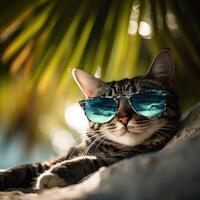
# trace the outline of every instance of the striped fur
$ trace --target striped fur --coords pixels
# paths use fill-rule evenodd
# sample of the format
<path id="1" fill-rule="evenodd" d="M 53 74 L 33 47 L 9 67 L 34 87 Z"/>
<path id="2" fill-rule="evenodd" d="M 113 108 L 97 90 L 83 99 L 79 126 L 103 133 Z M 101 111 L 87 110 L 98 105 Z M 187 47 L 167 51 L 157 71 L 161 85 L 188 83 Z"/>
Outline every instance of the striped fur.
<path id="1" fill-rule="evenodd" d="M 37 189 L 43 189 L 58 186 L 64 186 L 76 183 L 85 177 L 103 166 L 108 166 L 121 160 L 143 153 L 147 153 L 157 151 L 163 148 L 167 143 L 176 133 L 179 127 L 179 122 L 180 114 L 178 98 L 171 82 L 168 84 L 161 82 L 166 80 L 162 69 L 162 80 L 150 76 L 140 77 L 136 77 L 132 79 L 125 79 L 106 83 L 106 88 L 101 95 L 110 96 L 123 95 L 132 93 L 137 91 L 141 91 L 151 89 L 168 90 L 167 101 L 167 108 L 165 112 L 161 117 L 154 119 L 146 119 L 136 114 L 130 107 L 126 101 L 126 99 L 120 102 L 120 108 L 115 118 L 111 121 L 105 124 L 97 124 L 90 122 L 90 128 L 86 134 L 86 140 L 81 144 L 71 149 L 66 156 L 47 162 L 23 166 L 5 171 L 0 173 L 0 190 L 4 190 L 10 188 L 33 187 Z M 121 117 L 128 117 L 129 121 L 125 130 L 125 125 L 120 121 Z M 154 75 L 159 72 L 157 69 L 153 71 Z M 160 63 L 156 59 L 156 68 Z"/>

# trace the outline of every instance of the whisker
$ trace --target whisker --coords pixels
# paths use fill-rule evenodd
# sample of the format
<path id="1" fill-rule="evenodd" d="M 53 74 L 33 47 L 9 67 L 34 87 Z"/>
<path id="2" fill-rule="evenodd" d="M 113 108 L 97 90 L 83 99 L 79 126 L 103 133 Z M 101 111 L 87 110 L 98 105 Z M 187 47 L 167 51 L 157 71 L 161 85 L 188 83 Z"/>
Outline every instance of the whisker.
<path id="1" fill-rule="evenodd" d="M 155 124 L 152 126 L 155 128 L 155 132 L 162 131 L 162 135 L 165 135 L 165 137 L 169 137 L 167 133 L 164 133 L 164 131 L 173 131 L 177 130 L 178 126 L 178 125 L 171 124 L 167 124 L 162 126 L 161 127 Z M 148 132 L 149 125 L 144 125 L 140 126 L 130 126 L 128 130 L 132 133 L 136 135 L 135 136 L 143 135 L 145 130 L 145 132 Z"/>
<path id="2" fill-rule="evenodd" d="M 85 140 L 86 139 L 86 135 L 82 135 L 74 140 L 76 141 L 74 142 L 78 143 L 79 140 L 82 139 L 80 140 Z M 71 159 L 71 157 L 72 157 L 74 152 L 75 152 L 78 147 L 79 149 L 79 147 L 77 144 L 71 153 L 70 152 L 69 159 Z M 80 143 L 80 142 L 79 141 L 79 143 Z"/>
<path id="3" fill-rule="evenodd" d="M 69 160 L 73 155 L 73 154 L 75 151 L 79 146 L 77 145 L 70 154 L 69 156 Z M 96 137 L 100 135 L 101 134 L 96 134 L 94 135 L 88 138 L 91 138 L 89 139 Z M 79 139 L 83 137 L 85 137 L 86 140 L 87 136 L 88 135 L 83 135 L 85 136 L 80 136 Z M 88 146 L 89 146 L 89 145 L 88 144 Z M 86 148 L 87 148 L 87 147 L 86 146 Z M 82 154 L 83 154 L 83 153 L 82 152 Z"/>
<path id="4" fill-rule="evenodd" d="M 162 131 L 156 131 L 155 134 L 159 136 L 161 135 L 167 137 L 168 137 L 170 136 Z"/>
<path id="5" fill-rule="evenodd" d="M 101 144 L 106 140 L 106 137 L 104 137 L 98 144 L 95 149 L 94 152 L 98 150 L 98 148 L 100 145 Z"/>
<path id="6" fill-rule="evenodd" d="M 155 127 L 157 123 L 153 124 L 151 124 L 146 123 L 146 124 L 137 125 L 139 124 L 132 125 L 127 127 L 132 128 L 137 128 L 140 127 L 138 128 L 143 127 L 149 127 L 149 125 L 154 125 Z M 162 126 L 164 127 L 179 127 L 176 125 L 166 124 L 164 125 Z M 160 126 L 159 125 L 159 127 L 160 127 Z"/>
<path id="7" fill-rule="evenodd" d="M 99 132 L 95 134 L 95 132 L 93 130 L 92 132 L 87 132 L 87 135 L 85 135 L 85 139 L 92 139 L 97 137 L 101 135 L 101 132 Z M 88 135 L 88 133 L 91 133 L 89 134 L 93 133 L 95 135 Z M 86 147 L 87 148 L 90 144 Z"/>
<path id="8" fill-rule="evenodd" d="M 104 136 L 99 136 L 101 137 L 96 138 L 92 143 L 88 145 L 82 154 L 82 156 L 83 156 L 88 153 L 88 152 L 91 148 L 97 141 L 103 137 Z"/>
<path id="9" fill-rule="evenodd" d="M 74 139 L 76 143 L 81 143 L 78 141 L 82 140 L 81 141 L 86 137 L 85 133 L 84 135 L 82 135 L 78 137 L 75 139 Z"/>
<path id="10" fill-rule="evenodd" d="M 95 141 L 96 142 L 92 144 L 94 145 L 91 145 L 90 148 L 89 147 L 86 153 L 87 155 L 87 153 L 92 147 L 93 146 L 95 145 L 95 143 L 99 141 L 100 139 L 100 142 L 103 137 L 104 139 L 104 135 L 101 136 Z M 97 145 L 98 145 L 98 144 L 97 143 Z"/>
<path id="11" fill-rule="evenodd" d="M 100 133 L 102 132 L 92 135 L 87 135 L 88 138 L 91 139 L 102 134 Z"/>
<path id="12" fill-rule="evenodd" d="M 78 147 L 78 145 L 76 146 L 75 147 L 71 153 L 70 152 L 69 159 L 72 159 L 70 158 L 74 155 L 73 154 Z"/>

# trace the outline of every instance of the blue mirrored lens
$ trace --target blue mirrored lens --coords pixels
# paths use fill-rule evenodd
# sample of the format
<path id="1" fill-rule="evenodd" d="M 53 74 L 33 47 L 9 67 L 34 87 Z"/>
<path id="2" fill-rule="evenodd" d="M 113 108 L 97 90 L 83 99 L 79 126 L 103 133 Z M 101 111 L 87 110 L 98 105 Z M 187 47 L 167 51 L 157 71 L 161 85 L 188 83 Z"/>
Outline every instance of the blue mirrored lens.
<path id="1" fill-rule="evenodd" d="M 147 91 L 145 92 L 135 93 L 130 99 L 133 109 L 138 113 L 148 118 L 153 118 L 158 117 L 165 111 L 166 107 L 166 100 L 165 95 L 167 94 L 163 91 Z"/>
<path id="2" fill-rule="evenodd" d="M 91 99 L 90 99 L 85 102 L 85 113 L 89 120 L 95 123 L 99 123 L 100 124 L 110 121 L 115 115 L 117 111 L 117 104 L 114 99 L 110 98 L 97 98 L 99 97 Z"/>

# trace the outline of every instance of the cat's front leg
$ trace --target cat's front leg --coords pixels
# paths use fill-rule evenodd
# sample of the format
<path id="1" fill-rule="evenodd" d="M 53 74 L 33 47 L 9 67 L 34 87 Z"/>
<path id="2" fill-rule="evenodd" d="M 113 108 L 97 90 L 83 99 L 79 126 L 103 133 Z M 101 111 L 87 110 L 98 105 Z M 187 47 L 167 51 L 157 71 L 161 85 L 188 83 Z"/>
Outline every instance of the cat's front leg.
<path id="1" fill-rule="evenodd" d="M 96 171 L 101 167 L 110 165 L 118 161 L 117 159 L 113 158 L 99 158 L 92 156 L 87 156 L 83 157 L 79 157 L 71 160 L 65 161 L 54 166 L 50 169 L 44 173 L 39 176 L 36 185 L 36 189 L 45 189 L 54 187 L 58 186 L 59 187 L 63 187 L 68 185 L 75 184 L 88 175 Z"/>
<path id="2" fill-rule="evenodd" d="M 55 173 L 54 173 L 50 170 L 49 170 L 45 172 L 38 177 L 37 180 L 35 187 L 35 189 L 40 190 L 47 189 L 58 186 L 59 187 L 63 187 L 67 185 L 66 181 L 60 177 Z"/>
<path id="3" fill-rule="evenodd" d="M 41 163 L 37 163 L 35 164 L 29 164 L 16 167 L 4 170 L 0 170 L 0 191 L 2 191 L 13 188 L 27 188 L 31 187 L 34 180 L 38 175 L 38 174 L 43 172 L 44 171 L 50 167 L 46 164 Z"/>

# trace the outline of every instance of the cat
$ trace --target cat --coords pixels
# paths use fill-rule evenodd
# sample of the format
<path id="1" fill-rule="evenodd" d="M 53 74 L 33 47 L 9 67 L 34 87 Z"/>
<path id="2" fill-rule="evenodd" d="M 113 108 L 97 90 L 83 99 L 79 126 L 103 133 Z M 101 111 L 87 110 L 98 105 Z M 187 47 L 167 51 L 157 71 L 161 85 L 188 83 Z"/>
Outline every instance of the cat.
<path id="1" fill-rule="evenodd" d="M 105 82 L 80 69 L 73 69 L 72 73 L 74 78 L 87 100 L 93 100 L 97 97 L 108 97 L 112 103 L 114 97 L 119 96 L 118 101 L 118 105 L 111 119 L 105 120 L 97 117 L 96 120 L 99 122 L 92 121 L 86 110 L 85 111 L 89 120 L 89 129 L 86 134 L 86 138 L 84 142 L 72 148 L 66 155 L 51 161 L 25 165 L 1 171 L 0 172 L 0 190 L 6 190 L 10 188 L 32 188 L 40 190 L 51 188 L 56 186 L 61 187 L 77 183 L 85 177 L 102 167 L 111 165 L 121 160 L 145 153 L 154 152 L 162 149 L 172 138 L 177 132 L 180 122 L 180 115 L 179 102 L 173 85 L 174 73 L 174 64 L 172 55 L 169 49 L 162 49 L 154 59 L 147 72 L 146 75 L 117 81 Z M 152 91 L 166 91 L 166 107 L 161 115 L 153 118 L 149 118 L 142 115 L 132 108 L 130 103 L 130 99 L 126 98 L 127 95 L 137 94 L 144 95 L 146 91 L 150 91 L 150 96 Z M 105 105 L 100 105 L 101 110 Z M 90 107 L 84 107 L 85 109 L 90 109 Z M 104 123 L 99 123 L 102 119 Z M 109 114 L 107 118 L 111 116 Z M 135 97 L 134 95 L 133 102 Z"/>

